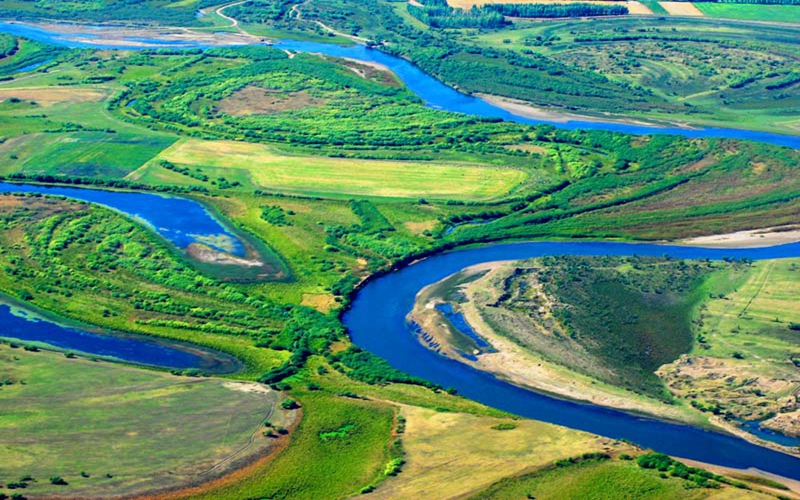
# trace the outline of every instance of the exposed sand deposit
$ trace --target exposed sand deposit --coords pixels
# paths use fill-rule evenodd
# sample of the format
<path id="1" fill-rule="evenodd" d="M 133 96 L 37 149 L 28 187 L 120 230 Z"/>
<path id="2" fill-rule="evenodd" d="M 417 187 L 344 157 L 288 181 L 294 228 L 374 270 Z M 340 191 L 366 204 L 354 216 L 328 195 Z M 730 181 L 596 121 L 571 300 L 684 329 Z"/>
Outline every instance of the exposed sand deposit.
<path id="1" fill-rule="evenodd" d="M 677 243 L 684 245 L 696 246 L 714 248 L 755 248 L 800 242 L 800 225 L 792 225 L 778 227 L 743 231 L 725 234 L 698 237 L 681 240 Z"/>
<path id="2" fill-rule="evenodd" d="M 564 112 L 558 110 L 541 108 L 536 107 L 524 101 L 486 94 L 476 94 L 481 98 L 493 105 L 503 109 L 515 115 L 533 119 L 561 123 L 574 122 L 572 121 L 615 123 L 642 126 L 656 128 L 671 128 L 675 127 L 690 128 L 684 123 L 676 123 L 660 124 L 622 117 L 616 117 L 612 115 L 604 115 L 600 117 Z"/>

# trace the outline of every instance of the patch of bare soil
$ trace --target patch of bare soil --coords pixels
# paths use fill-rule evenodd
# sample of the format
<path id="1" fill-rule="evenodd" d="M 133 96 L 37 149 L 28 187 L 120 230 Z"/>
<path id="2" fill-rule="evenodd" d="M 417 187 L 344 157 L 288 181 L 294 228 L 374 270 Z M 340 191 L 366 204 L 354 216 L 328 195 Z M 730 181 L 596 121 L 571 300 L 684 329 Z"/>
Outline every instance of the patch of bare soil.
<path id="1" fill-rule="evenodd" d="M 306 91 L 290 92 L 262 88 L 251 84 L 239 90 L 219 102 L 217 107 L 220 112 L 234 116 L 243 116 L 263 114 L 275 114 L 288 111 L 323 105 L 328 100 L 315 97 Z"/>
<path id="2" fill-rule="evenodd" d="M 338 63 L 346 67 L 365 79 L 374 81 L 381 84 L 394 87 L 398 87 L 401 85 L 399 81 L 387 66 L 373 62 L 360 61 L 348 58 L 340 58 L 326 57 L 325 59 Z"/>
<path id="3" fill-rule="evenodd" d="M 800 434 L 800 401 L 792 391 L 798 387 L 798 380 L 768 377 L 750 370 L 745 362 L 702 356 L 692 356 L 684 355 L 676 362 L 661 368 L 658 373 L 673 394 L 688 400 L 699 409 L 713 412 L 717 408 L 736 419 L 753 420 L 762 420 L 774 414 L 781 415 L 785 413 L 791 416 L 776 419 L 775 425 L 783 426 L 789 434 Z M 793 422 L 798 426 L 793 428 L 786 427 Z"/>
<path id="4" fill-rule="evenodd" d="M 234 265 L 242 267 L 259 267 L 264 266 L 264 263 L 258 260 L 251 260 L 238 257 L 211 248 L 205 245 L 197 243 L 191 243 L 187 249 L 189 256 L 198 261 L 211 264 L 222 265 Z"/>
<path id="5" fill-rule="evenodd" d="M 793 411 L 776 415 L 776 416 L 761 423 L 761 427 L 773 430 L 789 436 L 800 437 L 800 409 Z M 796 403 L 800 403 L 799 399 L 800 395 L 795 394 L 794 398 Z"/>

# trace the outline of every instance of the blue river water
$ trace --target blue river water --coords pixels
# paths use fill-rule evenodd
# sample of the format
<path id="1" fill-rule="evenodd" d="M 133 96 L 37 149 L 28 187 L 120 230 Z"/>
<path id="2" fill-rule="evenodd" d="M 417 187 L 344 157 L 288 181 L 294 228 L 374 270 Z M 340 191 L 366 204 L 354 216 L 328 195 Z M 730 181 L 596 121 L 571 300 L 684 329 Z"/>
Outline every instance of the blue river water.
<path id="1" fill-rule="evenodd" d="M 0 337 L 25 342 L 39 342 L 69 351 L 83 352 L 91 355 L 111 358 L 132 363 L 156 366 L 165 368 L 186 369 L 192 368 L 207 369 L 212 372 L 227 372 L 232 370 L 219 367 L 229 366 L 235 367 L 239 364 L 228 356 L 220 354 L 209 356 L 207 352 L 191 348 L 182 348 L 174 344 L 168 344 L 142 336 L 126 335 L 106 335 L 93 333 L 76 328 L 61 325 L 0 303 Z"/>
<path id="2" fill-rule="evenodd" d="M 483 349 L 489 347 L 489 344 L 479 335 L 478 335 L 467 321 L 463 314 L 454 310 L 452 305 L 448 303 L 436 305 L 436 309 L 443 313 L 447 320 L 461 333 L 473 340 L 479 349 Z"/>
<path id="3" fill-rule="evenodd" d="M 638 135 L 657 134 L 673 134 L 692 138 L 717 137 L 743 139 L 775 144 L 800 149 L 800 137 L 771 133 L 734 129 L 714 128 L 690 129 L 670 127 L 654 127 L 631 124 L 597 121 L 577 121 L 555 122 L 528 118 L 517 115 L 491 104 L 481 98 L 464 94 L 442 83 L 424 72 L 408 61 L 362 45 L 345 46 L 325 43 L 285 40 L 280 40 L 277 47 L 294 51 L 316 53 L 337 57 L 345 57 L 367 62 L 375 62 L 386 66 L 393 71 L 404 84 L 432 108 L 478 116 L 494 118 L 530 125 L 548 124 L 565 129 L 594 129 L 620 132 Z M 97 41 L 98 34 L 72 34 L 66 35 L 21 23 L 0 22 L 0 31 L 50 44 L 69 47 L 140 50 L 162 47 L 177 48 L 207 48 L 208 45 L 187 41 L 178 42 L 144 38 L 127 38 L 131 44 L 108 45 Z M 149 44 L 144 47 L 140 43 Z"/>
<path id="4" fill-rule="evenodd" d="M 343 319 L 355 344 L 385 359 L 396 368 L 446 387 L 456 388 L 462 395 L 490 406 L 526 417 L 615 438 L 623 438 L 671 455 L 736 468 L 754 468 L 800 480 L 800 459 L 754 445 L 739 438 L 688 426 L 639 417 L 615 410 L 557 399 L 520 388 L 456 361 L 437 354 L 421 345 L 406 319 L 407 313 L 412 309 L 416 294 L 424 287 L 468 266 L 488 261 L 520 259 L 546 255 L 613 255 L 670 256 L 678 258 L 708 259 L 737 258 L 762 259 L 800 256 L 800 244 L 795 244 L 756 249 L 726 250 L 640 244 L 589 242 L 536 242 L 496 245 L 436 255 L 368 283 L 355 297 L 352 306 Z"/>
<path id="5" fill-rule="evenodd" d="M 196 242 L 203 243 L 217 250 L 244 257 L 246 250 L 241 241 L 217 220 L 198 202 L 184 198 L 137 192 L 108 191 L 96 189 L 46 186 L 0 182 L 0 192 L 27 193 L 37 193 L 49 195 L 58 195 L 102 205 L 112 208 L 146 224 L 177 247 L 183 249 Z"/>

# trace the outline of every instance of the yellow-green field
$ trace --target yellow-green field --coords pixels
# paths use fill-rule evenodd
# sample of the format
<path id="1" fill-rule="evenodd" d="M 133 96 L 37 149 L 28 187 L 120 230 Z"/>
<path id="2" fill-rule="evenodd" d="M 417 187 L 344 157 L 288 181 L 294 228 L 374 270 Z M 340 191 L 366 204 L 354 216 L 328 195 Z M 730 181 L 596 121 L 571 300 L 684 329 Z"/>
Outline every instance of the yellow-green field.
<path id="1" fill-rule="evenodd" d="M 414 198 L 425 197 L 441 199 L 471 200 L 490 199 L 504 195 L 528 178 L 525 173 L 516 169 L 453 164 L 289 156 L 263 145 L 230 141 L 208 141 L 189 139 L 179 141 L 165 150 L 145 166 L 129 175 L 127 179 L 156 182 L 166 179 L 175 180 L 179 174 L 163 169 L 157 160 L 166 160 L 180 166 L 196 168 L 213 179 L 223 176 L 228 180 L 271 191 L 312 195 L 349 195 L 400 198 Z"/>
<path id="2" fill-rule="evenodd" d="M 793 334 L 788 326 L 793 323 L 800 323 L 800 310 L 797 306 L 800 295 L 800 259 L 782 259 L 756 262 L 746 275 L 718 276 L 713 288 L 718 292 L 715 299 L 708 301 L 708 309 L 704 321 L 711 339 L 711 349 L 701 351 L 706 354 L 723 355 L 737 349 L 752 352 L 754 358 L 785 362 L 786 353 L 790 352 L 800 334 Z M 738 332 L 760 332 L 764 334 L 756 344 Z"/>
<path id="3" fill-rule="evenodd" d="M 401 475 L 382 484 L 374 494 L 376 498 L 391 499 L 438 498 L 460 498 L 483 489 L 503 478 L 547 465 L 558 459 L 608 449 L 631 451 L 630 446 L 582 432 L 531 420 L 514 420 L 460 413 L 442 412 L 405 405 L 400 413 L 408 420 L 403 440 L 407 463 Z M 514 424 L 515 428 L 507 430 L 492 429 L 499 424 Z"/>
<path id="4" fill-rule="evenodd" d="M 73 497 L 127 496 L 136 491 L 175 487 L 209 479 L 226 471 L 240 459 L 262 454 L 277 441 L 261 436 L 265 417 L 279 425 L 288 426 L 292 418 L 291 413 L 275 409 L 281 395 L 256 384 L 201 378 L 181 377 L 114 364 L 67 357 L 53 352 L 32 352 L 0 344 L 0 380 L 11 382 L 0 389 L 0 477 L 5 485 L 29 474 L 34 479 L 24 491 L 26 496 L 55 495 Z M 62 477 L 67 485 L 51 484 L 50 477 Z"/>

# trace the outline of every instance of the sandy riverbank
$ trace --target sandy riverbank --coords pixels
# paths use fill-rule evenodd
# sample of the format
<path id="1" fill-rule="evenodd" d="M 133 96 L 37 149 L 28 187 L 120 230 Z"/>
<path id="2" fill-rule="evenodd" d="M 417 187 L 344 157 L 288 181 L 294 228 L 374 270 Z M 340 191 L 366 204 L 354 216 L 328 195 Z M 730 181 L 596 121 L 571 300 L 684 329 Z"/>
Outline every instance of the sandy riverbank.
<path id="1" fill-rule="evenodd" d="M 790 225 L 778 227 L 743 231 L 731 233 L 691 238 L 680 240 L 674 243 L 682 245 L 715 248 L 758 248 L 800 242 L 800 225 Z"/>
<path id="2" fill-rule="evenodd" d="M 223 46 L 253 44 L 262 41 L 260 37 L 237 32 L 206 32 L 189 28 L 173 27 L 139 27 L 119 25 L 97 26 L 78 24 L 56 23 L 18 23 L 54 33 L 53 38 L 79 43 L 89 43 L 114 47 L 158 48 L 166 46 L 179 46 L 183 44 L 190 45 Z"/>
<path id="3" fill-rule="evenodd" d="M 486 94 L 475 94 L 479 97 L 491 104 L 507 111 L 515 115 L 527 118 L 558 123 L 579 122 L 591 122 L 614 123 L 655 128 L 679 128 L 692 129 L 687 123 L 658 123 L 639 120 L 608 114 L 601 116 L 594 116 L 571 113 L 558 110 L 536 107 L 524 101 L 503 97 Z"/>
<path id="4" fill-rule="evenodd" d="M 233 255 L 213 249 L 205 245 L 197 243 L 191 243 L 187 249 L 187 252 L 190 257 L 204 263 L 219 265 L 233 265 L 243 267 L 261 267 L 265 265 L 262 261 L 255 259 L 248 259 L 237 257 Z"/>
<path id="5" fill-rule="evenodd" d="M 751 477 L 763 478 L 780 483 L 788 487 L 790 491 L 798 496 L 792 498 L 800 498 L 800 481 L 795 480 L 774 474 L 768 473 L 755 468 L 741 469 L 720 466 L 694 460 L 677 457 L 673 457 L 677 460 L 689 466 L 704 469 L 713 473 L 723 475 L 730 478 L 737 479 L 747 479 Z M 766 486 L 761 486 L 770 491 L 784 495 L 788 494 L 786 490 L 770 488 Z"/>

